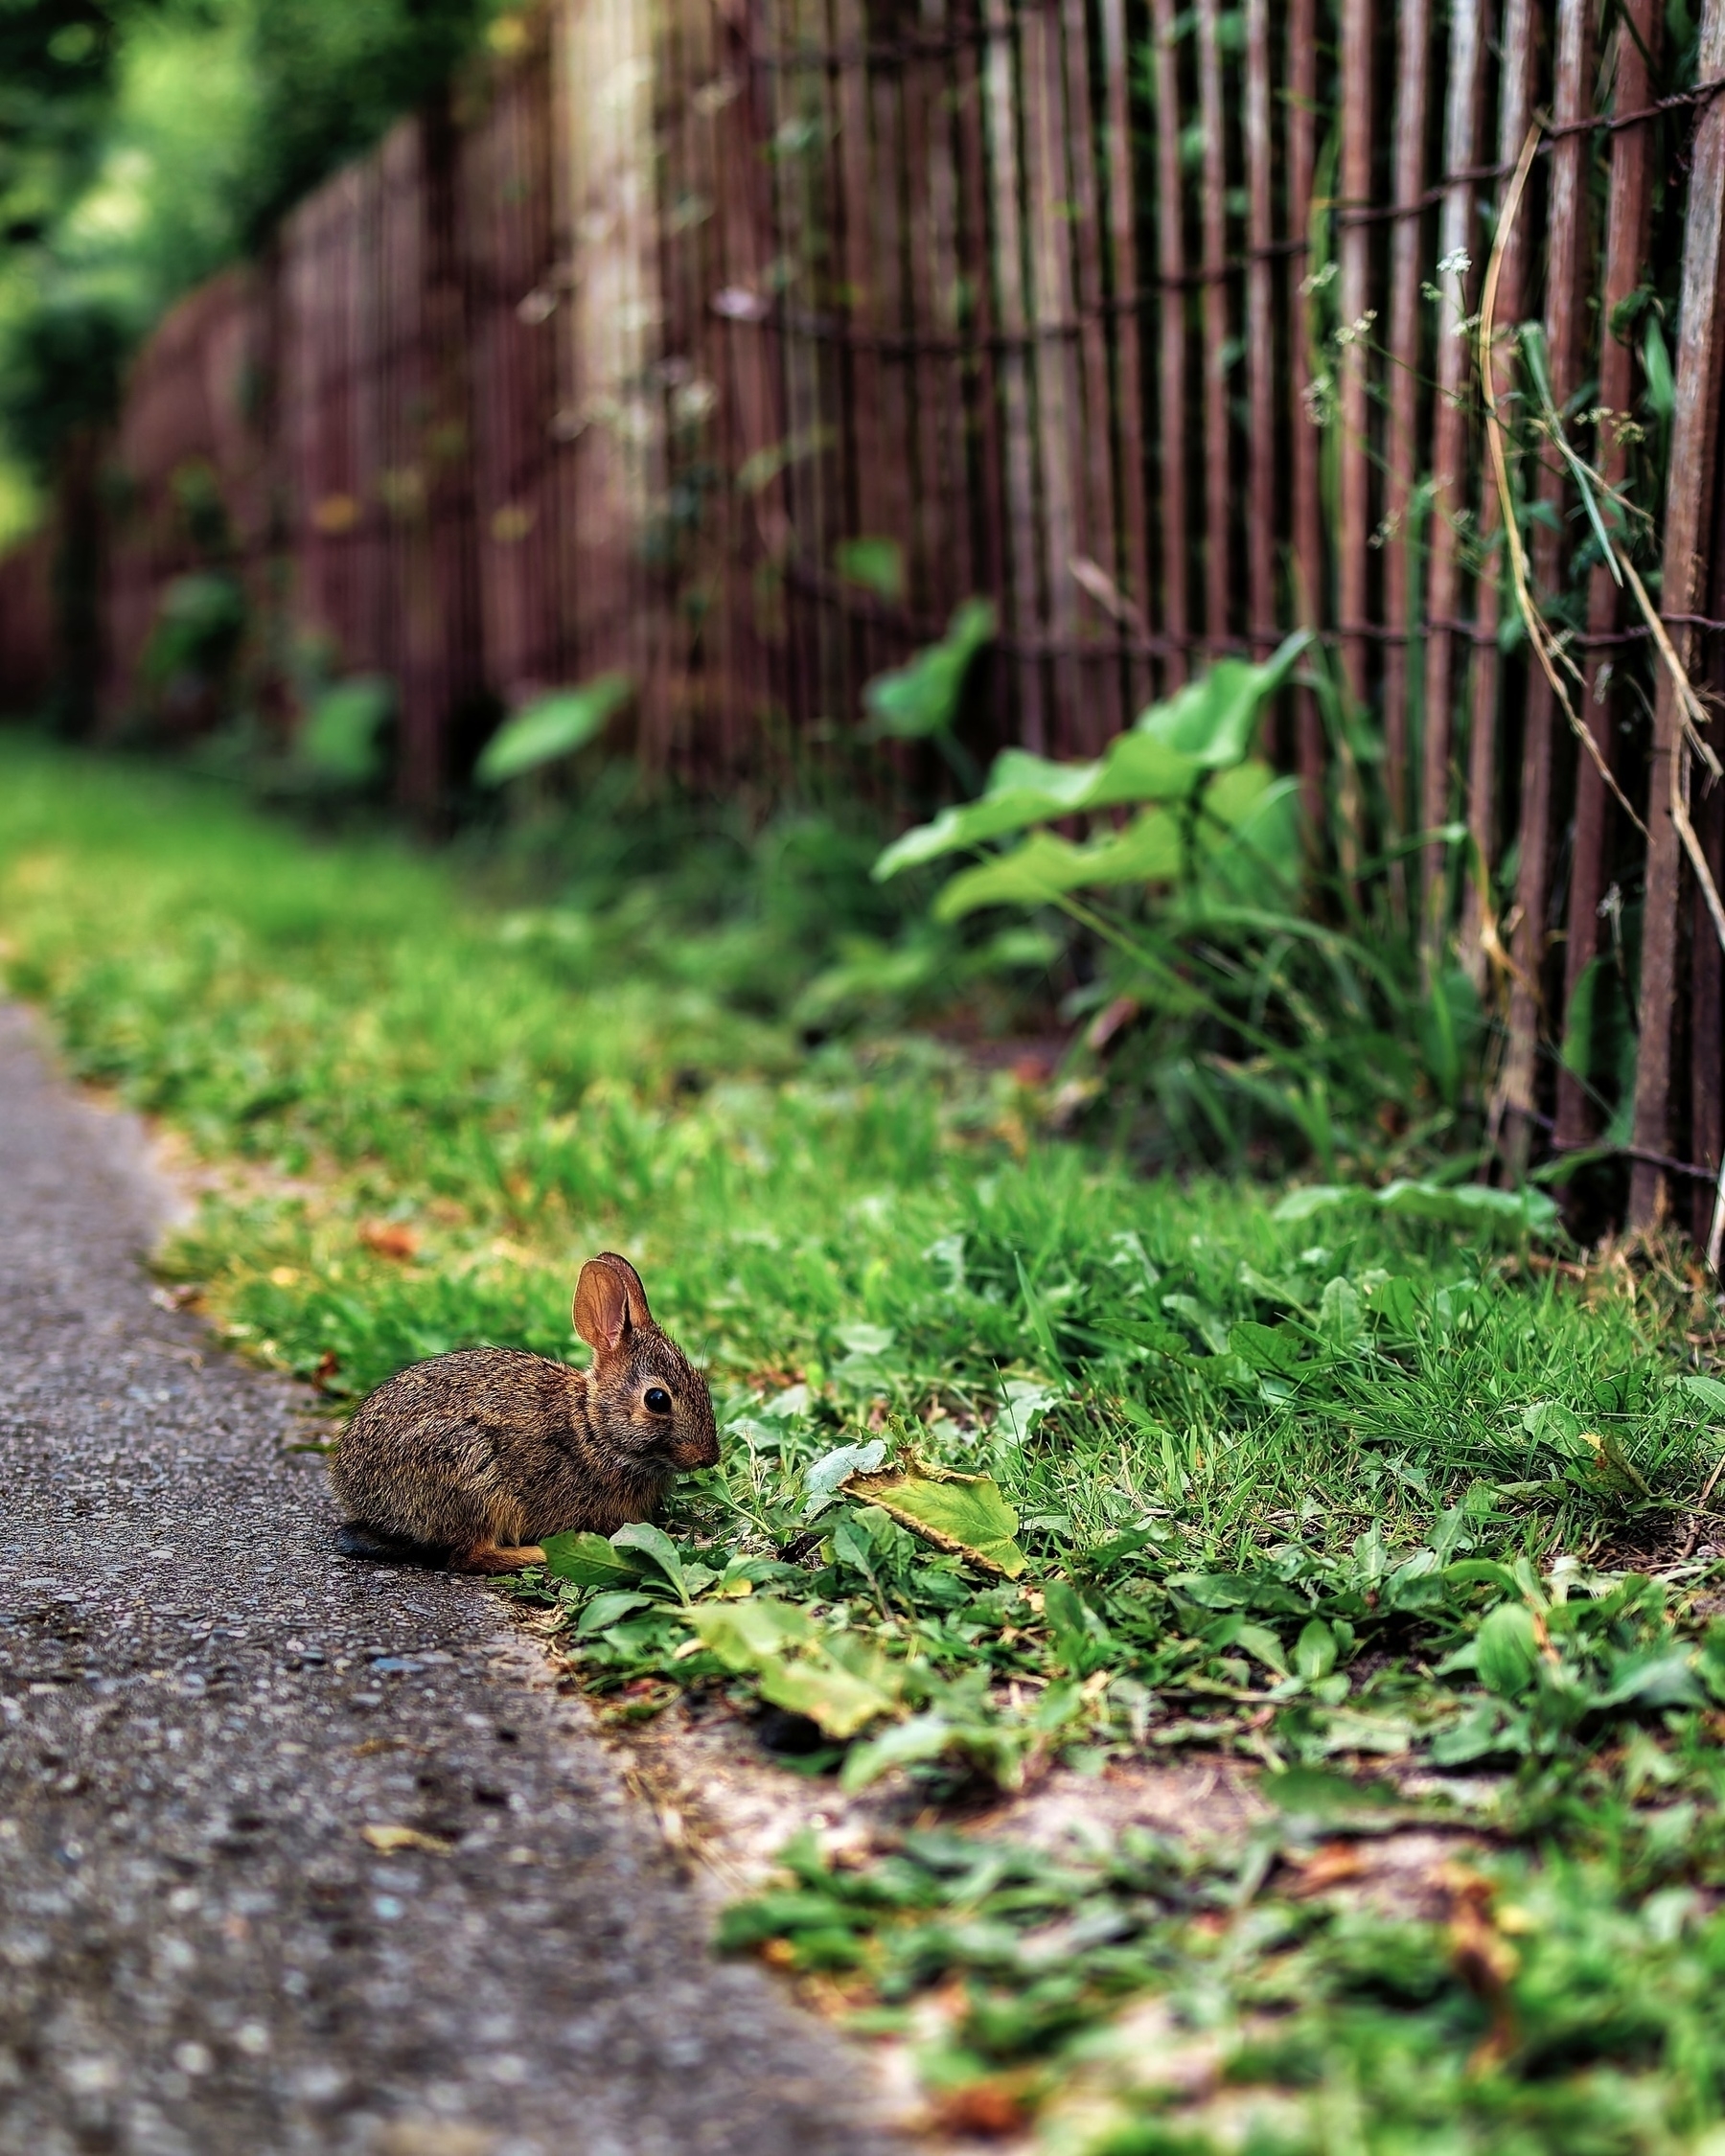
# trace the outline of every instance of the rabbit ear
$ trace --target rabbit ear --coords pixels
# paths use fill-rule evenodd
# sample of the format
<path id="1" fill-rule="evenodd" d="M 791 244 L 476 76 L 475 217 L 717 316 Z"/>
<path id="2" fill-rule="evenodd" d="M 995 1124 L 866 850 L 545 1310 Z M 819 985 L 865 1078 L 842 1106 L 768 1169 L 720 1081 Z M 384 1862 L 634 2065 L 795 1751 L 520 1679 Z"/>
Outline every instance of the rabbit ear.
<path id="1" fill-rule="evenodd" d="M 613 1353 L 630 1328 L 653 1324 L 643 1287 L 632 1267 L 624 1258 L 610 1252 L 600 1254 L 583 1267 L 575 1294 L 572 1316 L 576 1331 L 598 1355 Z"/>

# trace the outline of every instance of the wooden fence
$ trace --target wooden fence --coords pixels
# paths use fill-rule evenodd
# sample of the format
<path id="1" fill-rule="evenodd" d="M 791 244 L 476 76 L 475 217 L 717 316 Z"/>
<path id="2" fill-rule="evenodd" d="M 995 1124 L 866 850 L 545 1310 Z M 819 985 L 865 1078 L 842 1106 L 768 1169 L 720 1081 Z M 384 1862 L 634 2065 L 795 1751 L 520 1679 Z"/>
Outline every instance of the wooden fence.
<path id="1" fill-rule="evenodd" d="M 1633 1158 L 1632 1217 L 1712 1228 L 1722 1145 L 1721 791 L 1708 782 L 1709 693 L 1725 669 L 1725 489 L 1717 485 L 1725 0 L 1705 0 L 1694 46 L 1678 52 L 1657 0 L 556 0 L 545 13 L 503 16 L 497 56 L 293 214 L 269 257 L 186 300 L 140 356 L 113 448 L 102 591 L 107 714 L 124 711 L 165 589 L 187 571 L 226 560 L 247 584 L 258 700 L 288 712 L 293 641 L 313 631 L 341 669 L 388 673 L 401 697 L 400 795 L 432 814 L 503 705 L 615 665 L 633 675 L 641 753 L 713 784 L 781 773 L 799 744 L 850 726 L 864 680 L 937 634 L 958 600 L 985 592 L 1000 609 L 985 723 L 995 741 L 1086 755 L 1212 654 L 1268 650 L 1290 624 L 1317 626 L 1339 697 L 1291 697 L 1277 741 L 1347 877 L 1407 842 L 1390 877 L 1437 958 L 1448 936 L 1508 1018 L 1500 1102 L 1511 1149 L 1601 1138 L 1577 1057 L 1553 1054 L 1613 971 L 1638 1022 L 1632 1119 L 1608 1135 Z M 0 565 L 0 635 L 14 682 L 41 672 L 41 549 Z M 1657 598 L 1643 610 L 1598 544 L 1576 477 L 1586 480 Z M 1519 325 L 1531 320 L 1579 468 L 1560 452 Z M 1461 822 L 1467 844 L 1412 839 Z"/>

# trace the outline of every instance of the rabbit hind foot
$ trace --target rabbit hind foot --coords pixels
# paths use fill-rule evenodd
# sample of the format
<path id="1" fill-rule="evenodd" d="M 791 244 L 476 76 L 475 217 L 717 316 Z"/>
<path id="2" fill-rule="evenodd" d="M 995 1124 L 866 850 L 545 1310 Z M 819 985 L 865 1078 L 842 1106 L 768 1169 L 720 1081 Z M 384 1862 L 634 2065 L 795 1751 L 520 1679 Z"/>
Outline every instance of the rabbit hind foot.
<path id="1" fill-rule="evenodd" d="M 546 1562 L 544 1549 L 537 1545 L 506 1547 L 488 1541 L 472 1548 L 454 1559 L 454 1569 L 468 1572 L 502 1574 L 518 1571 L 528 1566 L 541 1566 Z"/>

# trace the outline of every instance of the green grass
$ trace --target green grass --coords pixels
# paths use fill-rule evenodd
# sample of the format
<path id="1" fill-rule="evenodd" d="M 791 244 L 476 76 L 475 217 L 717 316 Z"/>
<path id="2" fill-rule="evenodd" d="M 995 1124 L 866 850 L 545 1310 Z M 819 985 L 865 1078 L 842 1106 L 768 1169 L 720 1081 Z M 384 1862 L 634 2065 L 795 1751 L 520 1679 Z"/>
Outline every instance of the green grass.
<path id="1" fill-rule="evenodd" d="M 1719 1955 L 1707 1896 L 1725 1866 L 1713 1817 L 1725 1643 L 1707 1629 L 1709 1562 L 1637 1570 L 1637 1551 L 1675 1558 L 1720 1446 L 1714 1305 L 1672 1254 L 1565 1273 L 1521 1244 L 1362 1202 L 1301 1209 L 1238 1181 L 1143 1180 L 1126 1158 L 1048 1135 L 1052 1089 L 979 1069 L 929 1036 L 878 1024 L 810 1048 L 805 1020 L 820 981 L 891 948 L 860 837 L 810 820 L 774 826 L 748 858 L 733 841 L 631 848 L 614 803 L 544 840 L 528 889 L 508 860 L 423 857 L 383 837 L 312 839 L 179 776 L 67 756 L 0 736 L 0 934 L 11 986 L 45 1006 L 71 1067 L 162 1119 L 224 1174 L 161 1261 L 243 1352 L 314 1382 L 332 1414 L 407 1361 L 475 1341 L 578 1357 L 567 1304 L 580 1260 L 613 1246 L 639 1265 L 660 1319 L 710 1365 L 726 1456 L 676 1492 L 662 1537 L 575 1555 L 567 1578 L 528 1578 L 594 1694 L 618 1713 L 650 1713 L 680 1686 L 724 1687 L 814 1714 L 806 1769 L 860 1783 L 898 1766 L 937 1804 L 981 1780 L 1014 1785 L 1051 1756 L 1082 1768 L 1223 1750 L 1287 1775 L 1438 1773 L 1422 1802 L 1520 1848 L 1447 1927 L 1287 1900 L 1277 1838 L 1219 1863 L 1169 1856 L 1180 1893 L 1123 1892 L 1106 1853 L 1004 1913 L 925 1864 L 914 1950 L 901 1911 L 853 1880 L 754 1924 L 796 1966 L 840 1970 L 852 2002 L 959 1996 L 928 2072 L 1019 2076 L 1013 2100 L 1047 2104 L 1050 2135 L 1120 2000 L 1158 1993 L 1186 2028 L 1223 2030 L 1226 2089 L 1207 2109 L 1132 2090 L 1109 2099 L 1121 2150 L 1189 2146 L 1244 2117 L 1233 2090 L 1275 2086 L 1249 2146 L 1675 2149 L 1717 2119 L 1704 1978 Z M 1019 1516 L 1024 1576 L 989 1579 L 815 1478 L 817 1461 L 876 1435 L 997 1483 Z M 1490 1936 L 1506 1894 L 1556 1912 L 1495 1993 L 1469 1983 L 1453 1936 L 1470 1908 Z M 1534 2040 L 1591 1955 L 1627 2002 Z M 1010 1002 L 950 950 L 918 977 L 1001 1016 Z"/>

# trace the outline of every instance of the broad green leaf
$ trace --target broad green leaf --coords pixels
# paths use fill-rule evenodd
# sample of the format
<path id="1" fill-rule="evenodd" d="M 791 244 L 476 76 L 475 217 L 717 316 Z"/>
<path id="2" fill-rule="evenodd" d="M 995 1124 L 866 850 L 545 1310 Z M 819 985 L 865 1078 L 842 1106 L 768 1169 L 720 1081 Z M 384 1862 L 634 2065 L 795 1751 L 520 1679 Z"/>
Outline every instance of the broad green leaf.
<path id="1" fill-rule="evenodd" d="M 1308 1767 L 1293 1767 L 1284 1772 L 1265 1776 L 1258 1785 L 1260 1793 L 1283 1815 L 1326 1820 L 1363 1811 L 1368 1812 L 1393 1808 L 1398 1800 L 1394 1791 L 1381 1782 L 1357 1782 L 1333 1772 Z"/>
<path id="2" fill-rule="evenodd" d="M 1111 1656 L 1112 1650 L 1106 1627 L 1092 1613 L 1069 1581 L 1057 1578 L 1048 1581 L 1044 1588 L 1044 1614 L 1053 1634 L 1060 1662 L 1073 1677 L 1082 1679 Z"/>
<path id="3" fill-rule="evenodd" d="M 628 702 L 634 690 L 629 674 L 613 671 L 599 675 L 573 690 L 559 692 L 530 704 L 505 722 L 486 746 L 474 769 L 480 783 L 494 786 L 572 753 L 597 737 L 610 718 Z"/>
<path id="4" fill-rule="evenodd" d="M 1415 1282 L 1406 1276 L 1397 1275 L 1385 1282 L 1374 1298 L 1373 1308 L 1382 1324 L 1392 1337 L 1403 1339 L 1410 1338 L 1417 1331 L 1423 1308 L 1419 1289 Z"/>
<path id="5" fill-rule="evenodd" d="M 1267 1667 L 1278 1678 L 1285 1678 L 1289 1672 L 1281 1643 L 1276 1635 L 1266 1627 L 1251 1623 L 1240 1625 L 1234 1642 Z"/>
<path id="6" fill-rule="evenodd" d="M 806 1517 L 813 1517 L 838 1491 L 841 1483 L 853 1473 L 879 1471 L 886 1457 L 886 1444 L 885 1439 L 875 1439 L 863 1444 L 851 1444 L 838 1447 L 811 1464 L 805 1474 L 805 1488 L 811 1502 Z"/>
<path id="7" fill-rule="evenodd" d="M 1255 758 L 1217 772 L 1204 792 L 1203 803 L 1205 824 L 1220 824 L 1231 832 L 1247 822 L 1268 797 L 1284 794 L 1291 783 L 1298 791 L 1298 781 L 1278 780 L 1271 768 Z M 1222 842 L 1213 831 L 1206 835 L 1207 842 L 1214 845 Z"/>
<path id="8" fill-rule="evenodd" d="M 589 1638 L 601 1633 L 639 1609 L 650 1606 L 653 1598 L 639 1592 L 608 1591 L 597 1594 L 583 1609 L 575 1630 L 578 1638 Z"/>
<path id="9" fill-rule="evenodd" d="M 837 1327 L 838 1338 L 851 1354 L 868 1358 L 879 1357 L 888 1352 L 895 1343 L 896 1335 L 893 1329 L 863 1321 Z"/>
<path id="10" fill-rule="evenodd" d="M 1269 658 L 1258 664 L 1231 657 L 1219 660 L 1206 675 L 1184 686 L 1164 703 L 1149 708 L 1137 722 L 1137 731 L 1192 757 L 1210 769 L 1240 762 L 1248 750 L 1262 703 L 1282 686 L 1298 658 L 1311 640 L 1311 631 L 1302 630 L 1291 633 Z"/>
<path id="11" fill-rule="evenodd" d="M 876 862 L 874 876 L 882 881 L 907 867 L 1061 817 L 1122 805 L 1184 802 L 1208 773 L 1241 764 L 1248 753 L 1259 706 L 1281 685 L 1308 636 L 1301 631 L 1262 665 L 1225 659 L 1204 677 L 1142 715 L 1133 730 L 1115 738 L 1099 761 L 1068 765 L 1011 748 L 998 756 L 982 796 L 902 836 Z M 1220 813 L 1255 853 L 1279 867 L 1298 838 L 1291 782 L 1274 782 L 1267 767 L 1254 766 L 1258 776 L 1222 793 Z M 1168 865 L 1077 877 L 1063 889 L 1087 882 L 1162 880 L 1178 872 L 1178 857 Z"/>
<path id="12" fill-rule="evenodd" d="M 1342 1205 L 1363 1204 L 1368 1200 L 1370 1193 L 1353 1186 L 1315 1185 L 1296 1189 L 1288 1193 L 1273 1209 L 1271 1219 L 1278 1225 L 1299 1225 L 1322 1212 Z"/>
<path id="13" fill-rule="evenodd" d="M 586 1588 L 611 1589 L 626 1584 L 639 1586 L 644 1567 L 629 1550 L 615 1548 L 604 1538 L 593 1532 L 557 1534 L 542 1540 L 548 1572 Z"/>
<path id="14" fill-rule="evenodd" d="M 963 602 L 952 616 L 945 638 L 918 653 L 906 666 L 876 677 L 864 685 L 863 700 L 870 717 L 869 732 L 874 736 L 917 740 L 949 731 L 955 720 L 965 677 L 975 657 L 997 635 L 998 618 L 991 602 L 975 598 Z"/>
<path id="15" fill-rule="evenodd" d="M 1707 1408 L 1714 1416 L 1725 1417 L 1725 1383 L 1705 1375 L 1688 1375 L 1683 1381 L 1686 1388 Z"/>
<path id="16" fill-rule="evenodd" d="M 1262 1574 L 1172 1574 L 1165 1584 L 1203 1608 L 1224 1611 L 1250 1608 L 1279 1614 L 1305 1614 L 1310 1608 L 1283 1585 Z"/>
<path id="17" fill-rule="evenodd" d="M 787 1648 L 808 1644 L 816 1636 L 814 1618 L 800 1607 L 773 1596 L 756 1596 L 741 1600 L 703 1604 L 690 1612 L 688 1620 L 704 1645 L 729 1668 L 739 1673 L 757 1667 L 761 1661 L 782 1655 Z"/>
<path id="18" fill-rule="evenodd" d="M 757 1673 L 762 1696 L 774 1706 L 808 1716 L 829 1736 L 840 1741 L 848 1740 L 868 1723 L 895 1710 L 898 1698 L 882 1686 L 860 1678 L 826 1657 L 810 1656 L 792 1661 L 770 1658 L 760 1663 Z"/>
<path id="19" fill-rule="evenodd" d="M 675 1547 L 661 1529 L 649 1523 L 634 1523 L 619 1528 L 610 1539 L 612 1547 L 618 1549 L 639 1551 L 664 1575 L 680 1599 L 686 1602 L 689 1596 L 681 1563 Z"/>
<path id="20" fill-rule="evenodd" d="M 844 1665 L 817 1640 L 816 1621 L 801 1609 L 772 1597 L 755 1597 L 746 1601 L 704 1604 L 689 1613 L 689 1620 L 701 1640 L 729 1670 L 755 1675 L 764 1698 L 787 1710 L 807 1715 L 834 1739 L 847 1740 L 871 1720 L 898 1709 L 898 1676 L 884 1656 Z"/>
<path id="21" fill-rule="evenodd" d="M 1298 780 L 1287 778 L 1254 788 L 1248 802 L 1240 798 L 1247 791 L 1243 783 L 1229 811 L 1239 810 L 1230 837 L 1220 839 L 1202 823 L 1199 832 L 1202 860 L 1200 888 L 1207 899 L 1273 908 L 1286 904 L 1297 888 L 1301 865 Z M 1255 779 L 1261 767 L 1248 766 L 1224 775 L 1204 798 L 1207 812 L 1214 806 L 1213 797 L 1230 780 Z"/>
<path id="22" fill-rule="evenodd" d="M 1063 812 L 1051 809 L 1041 793 L 984 795 L 976 802 L 944 810 L 932 823 L 911 829 L 882 853 L 872 871 L 875 881 L 885 881 L 902 870 L 996 837 L 1014 833 L 1036 821 Z"/>
<path id="23" fill-rule="evenodd" d="M 1504 1709 L 1494 1701 L 1480 1699 L 1458 1721 L 1438 1734 L 1431 1746 L 1432 1759 L 1440 1767 L 1463 1765 L 1501 1751 L 1523 1753 L 1528 1749 L 1526 1717 L 1510 1716 L 1506 1722 Z"/>
<path id="24" fill-rule="evenodd" d="M 1442 1185 L 1421 1181 L 1401 1181 L 1392 1183 L 1376 1194 L 1376 1204 L 1392 1215 L 1491 1232 L 1547 1235 L 1556 1230 L 1560 1217 L 1557 1205 L 1545 1192 L 1534 1189 L 1502 1190 L 1477 1184 Z"/>
<path id="25" fill-rule="evenodd" d="M 1323 1716 L 1322 1749 L 1327 1755 L 1339 1753 L 1366 1753 L 1391 1756 L 1402 1755 L 1413 1748 L 1414 1732 L 1412 1723 L 1397 1716 L 1372 1714 L 1349 1709 L 1340 1709 Z"/>
<path id="26" fill-rule="evenodd" d="M 1676 403 L 1676 387 L 1668 351 L 1657 312 L 1649 310 L 1644 339 L 1644 357 L 1647 402 L 1661 423 L 1669 425 L 1674 414 Z"/>
<path id="27" fill-rule="evenodd" d="M 1116 738 L 1101 761 L 1062 765 L 1020 750 L 1003 751 L 994 766 L 986 791 L 977 801 L 944 811 L 932 823 L 908 831 L 881 856 L 873 872 L 877 880 L 885 880 L 903 868 L 1064 816 L 1140 802 L 1184 802 L 1204 773 L 1199 763 L 1143 736 L 1129 733 Z"/>
<path id="28" fill-rule="evenodd" d="M 835 548 L 835 564 L 841 578 L 893 603 L 902 600 L 906 589 L 905 550 L 896 539 L 883 537 L 862 536 L 842 541 Z"/>
<path id="29" fill-rule="evenodd" d="M 1083 848 L 1056 835 L 1039 831 L 1014 851 L 959 873 L 943 887 L 932 907 L 936 919 L 950 924 L 987 905 L 1008 905 L 1030 907 L 1050 904 L 1083 882 Z"/>
<path id="30" fill-rule="evenodd" d="M 1516 1697 L 1530 1686 L 1539 1665 L 1539 1648 L 1532 1613 L 1521 1602 L 1502 1604 L 1488 1613 L 1480 1629 L 1476 1642 L 1476 1668 L 1484 1687 L 1506 1699 Z"/>
<path id="31" fill-rule="evenodd" d="M 1556 1204 L 1539 1189 L 1502 1190 L 1475 1184 L 1448 1185 L 1403 1180 L 1375 1192 L 1348 1186 L 1321 1185 L 1291 1191 L 1275 1208 L 1271 1218 L 1282 1225 L 1295 1225 L 1329 1208 L 1353 1204 L 1373 1203 L 1392 1215 L 1500 1233 L 1547 1235 L 1556 1231 L 1560 1217 Z"/>
<path id="32" fill-rule="evenodd" d="M 1246 1321 L 1232 1325 L 1227 1338 L 1230 1350 L 1240 1357 L 1254 1371 L 1276 1375 L 1285 1375 L 1294 1371 L 1301 1357 L 1303 1342 L 1299 1333 L 1286 1326 L 1270 1327 L 1254 1321 Z"/>
<path id="33" fill-rule="evenodd" d="M 1610 1686 L 1593 1702 L 1598 1708 L 1606 1709 L 1631 1705 L 1652 1709 L 1689 1707 L 1704 1705 L 1704 1695 L 1693 1665 L 1692 1654 L 1681 1649 L 1667 1649 L 1622 1657 L 1614 1667 Z"/>
<path id="34" fill-rule="evenodd" d="M 936 1711 L 927 1711 L 892 1727 L 849 1753 L 840 1774 L 840 1785 L 847 1793 L 862 1789 L 895 1768 L 937 1759 L 947 1752 L 954 1733 L 951 1723 Z"/>
<path id="35" fill-rule="evenodd" d="M 730 1906 L 722 1914 L 715 1941 L 723 1952 L 743 1951 L 770 1939 L 812 1930 L 845 1927 L 862 1921 L 862 1913 L 829 1894 L 810 1891 L 779 1890 Z"/>
<path id="36" fill-rule="evenodd" d="M 1027 1442 L 1036 1422 L 1062 1398 L 1058 1391 L 1033 1379 L 1011 1378 L 1001 1388 L 997 1434 L 1017 1444 Z"/>
<path id="37" fill-rule="evenodd" d="M 843 1485 L 845 1494 L 881 1508 L 899 1523 L 944 1551 L 964 1557 L 981 1569 L 1013 1579 L 1024 1571 L 1025 1558 L 1014 1540 L 1019 1520 L 990 1477 L 964 1474 L 930 1465 L 907 1454 L 893 1472 L 851 1476 Z"/>
<path id="38" fill-rule="evenodd" d="M 989 800 L 1038 797 L 1070 805 L 1084 800 L 1103 768 L 1100 761 L 1066 763 L 1012 745 L 1000 750 L 993 761 L 982 798 Z M 1189 775 L 1190 764 L 1182 758 L 1180 768 Z"/>
<path id="39" fill-rule="evenodd" d="M 1303 1628 L 1296 1644 L 1294 1661 L 1297 1673 L 1309 1682 L 1328 1676 L 1335 1666 L 1338 1653 L 1336 1638 L 1329 1625 L 1320 1618 L 1313 1618 Z"/>
<path id="40" fill-rule="evenodd" d="M 381 772 L 383 758 L 382 730 L 395 705 L 395 685 L 384 676 L 370 676 L 344 681 L 327 690 L 312 706 L 294 744 L 297 761 L 321 777 L 349 785 L 362 785 Z"/>
<path id="41" fill-rule="evenodd" d="M 1187 800 L 1207 768 L 1202 762 L 1151 736 L 1130 731 L 1111 743 L 1099 764 L 1089 768 L 1096 774 L 1077 806 L 1089 811 L 1144 803 L 1176 803 Z"/>
<path id="42" fill-rule="evenodd" d="M 1348 1278 L 1338 1276 L 1330 1280 L 1323 1289 L 1319 1310 L 1319 1327 L 1336 1345 L 1345 1349 L 1352 1346 L 1358 1340 L 1364 1328 L 1363 1306 L 1359 1292 Z"/>
<path id="43" fill-rule="evenodd" d="M 1079 845 L 1047 832 L 1037 832 L 1015 850 L 958 874 L 940 892 L 933 909 L 936 920 L 953 922 L 986 905 L 1041 906 L 1071 890 L 1131 883 L 1166 883 L 1178 878 L 1183 861 L 1179 824 L 1167 811 L 1153 809 L 1144 811 L 1124 832 Z"/>

